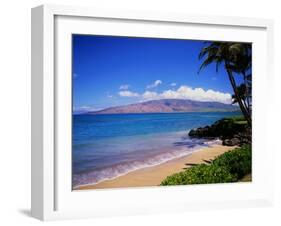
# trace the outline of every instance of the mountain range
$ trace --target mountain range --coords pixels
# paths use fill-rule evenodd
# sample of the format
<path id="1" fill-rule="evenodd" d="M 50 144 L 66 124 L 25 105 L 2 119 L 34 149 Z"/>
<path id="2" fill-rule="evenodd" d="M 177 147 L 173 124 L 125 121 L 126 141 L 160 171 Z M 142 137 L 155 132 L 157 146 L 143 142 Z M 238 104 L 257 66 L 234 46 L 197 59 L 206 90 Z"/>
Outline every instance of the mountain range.
<path id="1" fill-rule="evenodd" d="M 185 99 L 163 99 L 159 100 L 153 100 L 145 102 L 138 103 L 121 106 L 112 107 L 97 111 L 90 111 L 85 114 L 117 114 L 138 113 L 162 113 L 185 112 L 228 112 L 239 111 L 238 107 L 233 105 L 216 102 L 204 102 Z"/>

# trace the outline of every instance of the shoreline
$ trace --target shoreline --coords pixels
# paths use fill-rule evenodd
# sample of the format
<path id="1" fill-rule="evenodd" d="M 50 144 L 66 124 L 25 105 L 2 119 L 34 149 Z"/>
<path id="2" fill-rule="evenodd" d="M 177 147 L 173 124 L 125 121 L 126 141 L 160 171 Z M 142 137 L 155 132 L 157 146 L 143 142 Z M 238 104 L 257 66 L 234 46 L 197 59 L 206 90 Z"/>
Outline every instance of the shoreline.
<path id="1" fill-rule="evenodd" d="M 194 152 L 189 155 L 170 160 L 161 164 L 140 169 L 139 169 L 109 180 L 105 180 L 93 185 L 84 185 L 76 187 L 74 190 L 102 189 L 111 188 L 141 187 L 150 186 L 158 186 L 166 177 L 176 173 L 180 172 L 189 167 L 195 164 L 203 163 L 206 161 L 212 160 L 219 155 L 220 155 L 235 148 L 237 146 L 224 146 L 220 144 L 215 144 L 208 147 L 204 147 Z"/>

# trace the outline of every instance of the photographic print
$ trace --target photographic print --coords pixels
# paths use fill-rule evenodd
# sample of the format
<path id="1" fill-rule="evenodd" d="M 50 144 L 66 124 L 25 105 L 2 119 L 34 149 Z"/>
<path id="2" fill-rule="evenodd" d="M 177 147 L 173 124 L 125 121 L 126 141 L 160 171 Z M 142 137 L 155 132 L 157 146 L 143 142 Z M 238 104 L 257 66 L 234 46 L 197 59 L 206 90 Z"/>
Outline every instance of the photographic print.
<path id="1" fill-rule="evenodd" d="M 182 185 L 221 183 L 250 182 L 252 173 L 252 152 L 251 148 L 252 118 L 252 43 L 153 38 L 72 34 L 72 190 Z"/>

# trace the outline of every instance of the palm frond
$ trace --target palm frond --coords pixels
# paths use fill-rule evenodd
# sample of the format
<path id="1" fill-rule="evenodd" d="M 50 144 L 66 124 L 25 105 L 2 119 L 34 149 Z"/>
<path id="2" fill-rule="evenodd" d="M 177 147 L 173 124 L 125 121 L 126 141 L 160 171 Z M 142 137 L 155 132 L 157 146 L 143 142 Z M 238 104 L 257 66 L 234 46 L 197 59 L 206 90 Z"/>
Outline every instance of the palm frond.
<path id="1" fill-rule="evenodd" d="M 198 75 L 200 73 L 202 69 L 206 67 L 215 61 L 215 57 L 209 57 L 204 60 L 204 61 L 201 65 L 198 71 Z"/>

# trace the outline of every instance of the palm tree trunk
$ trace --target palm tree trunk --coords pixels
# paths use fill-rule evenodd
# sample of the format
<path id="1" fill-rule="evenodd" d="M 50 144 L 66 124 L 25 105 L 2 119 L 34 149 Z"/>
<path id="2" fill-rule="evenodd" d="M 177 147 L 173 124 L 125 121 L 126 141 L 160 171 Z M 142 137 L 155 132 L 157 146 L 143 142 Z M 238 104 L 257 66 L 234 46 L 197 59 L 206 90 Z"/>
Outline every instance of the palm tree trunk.
<path id="1" fill-rule="evenodd" d="M 252 122 L 250 114 L 247 110 L 240 97 L 238 94 L 236 83 L 234 78 L 233 75 L 232 71 L 230 70 L 227 63 L 226 62 L 225 67 L 227 71 L 228 76 L 232 87 L 238 103 L 242 113 L 247 121 L 250 127 Z"/>
<path id="2" fill-rule="evenodd" d="M 242 75 L 243 73 L 243 76 L 246 89 L 246 96 L 247 110 L 249 114 L 251 114 L 250 109 L 249 94 L 248 81 L 247 80 L 245 71 L 243 71 Z"/>

